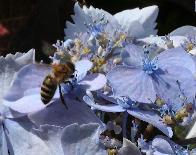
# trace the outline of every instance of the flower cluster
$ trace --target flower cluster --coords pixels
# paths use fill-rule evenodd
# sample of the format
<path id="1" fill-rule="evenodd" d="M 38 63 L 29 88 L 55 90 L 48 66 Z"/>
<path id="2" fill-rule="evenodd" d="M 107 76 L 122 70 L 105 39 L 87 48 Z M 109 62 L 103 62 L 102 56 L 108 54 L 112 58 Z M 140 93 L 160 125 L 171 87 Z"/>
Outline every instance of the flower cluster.
<path id="1" fill-rule="evenodd" d="M 2 73 L 1 78 L 2 86 L 6 85 L 6 93 L 0 93 L 4 96 L 0 108 L 0 130 L 1 141 L 0 150 L 2 155 L 20 155 L 24 154 L 51 155 L 125 155 L 131 154 L 141 155 L 141 152 L 151 155 L 167 154 L 182 155 L 192 155 L 196 153 L 194 146 L 196 111 L 196 84 L 195 77 L 196 71 L 195 56 L 196 42 L 195 38 L 196 28 L 189 26 L 182 27 L 165 36 L 156 36 L 156 18 L 158 14 L 158 6 L 152 6 L 141 9 L 126 10 L 113 15 L 103 10 L 85 6 L 81 8 L 77 2 L 74 8 L 75 14 L 72 18 L 74 23 L 66 22 L 65 41 L 58 41 L 53 46 L 57 49 L 51 58 L 52 62 L 51 66 L 34 62 L 34 49 L 23 55 L 19 54 L 0 59 Z M 49 97 L 52 90 L 48 89 L 56 84 L 57 89 L 48 104 L 42 103 L 43 97 Z M 44 77 L 50 77 L 51 85 Z"/>

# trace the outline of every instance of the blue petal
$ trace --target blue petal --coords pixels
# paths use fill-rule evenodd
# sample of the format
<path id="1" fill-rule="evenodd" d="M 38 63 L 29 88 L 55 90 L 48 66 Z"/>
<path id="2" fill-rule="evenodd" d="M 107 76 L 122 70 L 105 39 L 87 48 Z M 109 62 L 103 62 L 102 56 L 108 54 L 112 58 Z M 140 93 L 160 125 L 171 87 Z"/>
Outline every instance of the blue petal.
<path id="1" fill-rule="evenodd" d="M 131 109 L 126 111 L 128 112 L 128 113 L 133 116 L 139 119 L 149 123 L 150 124 L 151 124 L 155 127 L 159 129 L 161 131 L 166 135 L 169 137 L 172 137 L 173 135 L 173 133 L 171 127 L 166 126 L 162 121 L 162 118 L 158 115 L 155 113 L 150 111 L 146 111 L 137 109 Z"/>
<path id="2" fill-rule="evenodd" d="M 33 128 L 33 124 L 25 117 L 24 118 L 12 120 L 6 119 L 5 122 L 5 126 L 8 131 L 7 134 L 6 134 L 9 139 L 9 141 L 12 147 L 11 149 L 12 149 L 14 153 L 12 154 L 21 155 L 44 155 L 51 155 L 47 145 L 46 145 L 44 141 L 34 134 L 32 132 Z"/>
<path id="3" fill-rule="evenodd" d="M 34 113 L 30 114 L 29 117 L 36 125 L 45 125 L 43 124 L 54 125 L 64 127 L 64 126 L 69 125 L 76 122 L 79 124 L 92 123 L 97 123 L 101 125 L 102 125 L 102 123 L 91 110 L 85 103 L 79 102 L 75 100 L 70 99 L 69 97 L 64 97 L 66 105 L 67 103 L 68 108 L 67 110 L 63 104 L 62 104 L 60 99 L 51 104 L 44 109 Z"/>
<path id="4" fill-rule="evenodd" d="M 170 33 L 170 35 L 175 36 L 184 36 L 196 34 L 196 27 L 188 25 L 184 26 L 178 28 Z"/>
<path id="5" fill-rule="evenodd" d="M 182 96 L 186 97 L 190 100 L 192 100 L 195 95 L 196 91 L 195 83 L 194 78 L 191 72 L 187 69 L 183 67 L 173 66 L 175 65 L 171 66 L 165 66 L 165 70 L 161 74 L 157 74 L 153 77 L 156 91 L 157 91 L 157 95 L 166 101 L 177 104 L 182 102 L 182 99 L 179 97 Z M 180 88 L 179 86 L 180 83 Z M 179 85 L 178 83 L 179 81 Z"/>
<path id="6" fill-rule="evenodd" d="M 180 48 L 175 48 L 167 50 L 163 52 L 158 55 L 158 66 L 162 69 L 163 69 L 168 66 L 168 67 L 172 67 L 173 65 L 181 67 L 184 67 L 188 69 L 194 74 L 196 71 L 195 63 L 194 62 L 190 55 L 185 52 L 183 48 L 179 47 Z"/>
<path id="7" fill-rule="evenodd" d="M 28 90 L 29 89 L 36 88 L 41 86 L 44 79 L 46 75 L 48 75 L 50 71 L 50 69 L 48 66 L 39 64 L 31 64 L 24 67 L 20 70 L 19 71 L 16 76 L 13 80 L 13 82 L 10 89 L 9 90 L 7 94 L 4 98 L 5 99 L 10 101 L 14 101 L 18 99 L 23 97 L 24 96 L 24 92 Z"/>
<path id="8" fill-rule="evenodd" d="M 83 97 L 83 99 L 85 102 L 86 103 L 90 106 L 98 110 L 100 110 L 106 112 L 124 112 L 125 110 L 124 108 L 119 105 L 115 104 L 110 104 L 104 105 L 96 104 L 93 99 L 86 95 L 86 96 Z"/>
<path id="9" fill-rule="evenodd" d="M 0 126 L 0 154 L 3 155 L 8 155 L 8 149 L 6 137 L 4 129 L 1 123 Z"/>
<path id="10" fill-rule="evenodd" d="M 130 67 L 136 68 L 137 67 L 141 67 L 142 65 L 143 53 L 143 49 L 138 46 L 131 44 L 133 45 L 127 45 L 123 51 L 122 50 L 121 56 L 124 64 L 129 66 Z"/>
<path id="11" fill-rule="evenodd" d="M 114 95 L 115 97 L 119 97 L 123 96 L 128 97 L 133 101 L 136 101 L 146 103 L 150 103 L 154 102 L 156 98 L 156 93 L 153 84 L 153 79 L 147 74 L 140 69 L 132 69 L 128 67 L 123 66 L 120 66 L 116 67 L 107 74 L 107 78 L 113 90 Z"/>

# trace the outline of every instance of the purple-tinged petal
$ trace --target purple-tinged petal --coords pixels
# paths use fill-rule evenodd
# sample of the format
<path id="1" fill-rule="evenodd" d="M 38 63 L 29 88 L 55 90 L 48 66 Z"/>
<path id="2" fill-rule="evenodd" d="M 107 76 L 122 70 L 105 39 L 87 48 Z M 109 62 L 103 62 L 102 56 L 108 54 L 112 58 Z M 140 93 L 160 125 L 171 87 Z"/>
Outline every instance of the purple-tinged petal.
<path id="1" fill-rule="evenodd" d="M 171 66 L 165 66 L 165 70 L 161 71 L 162 73 L 154 75 L 153 77 L 154 81 L 154 85 L 157 92 L 157 95 L 166 101 L 168 101 L 172 103 L 181 103 L 182 101 L 182 99 L 178 96 L 183 96 L 188 98 L 186 99 L 192 100 L 196 93 L 196 90 L 194 78 L 191 72 L 187 69 L 183 67 L 173 66 L 175 65 Z"/>
<path id="2" fill-rule="evenodd" d="M 56 102 L 52 103 L 44 109 L 29 115 L 29 117 L 37 126 L 47 124 L 50 125 L 54 125 L 63 127 L 71 124 L 77 122 L 78 124 L 93 123 L 97 123 L 101 125 L 102 125 L 102 123 L 91 110 L 85 103 L 79 102 L 78 101 L 69 99 L 69 97 L 64 98 L 65 100 L 66 105 L 67 103 L 68 108 L 67 110 L 63 104 L 62 104 L 60 99 L 55 101 Z"/>
<path id="3" fill-rule="evenodd" d="M 100 110 L 106 112 L 124 112 L 125 110 L 124 108 L 119 105 L 115 104 L 110 104 L 104 105 L 96 104 L 92 98 L 86 95 L 83 97 L 84 102 L 88 104 L 89 106 L 94 108 L 98 110 Z"/>
<path id="4" fill-rule="evenodd" d="M 190 70 L 193 74 L 196 72 L 196 68 L 193 60 L 189 54 L 187 54 L 186 50 L 185 52 L 183 48 L 179 47 L 180 48 L 175 48 L 167 50 L 161 53 L 157 56 L 158 58 L 158 66 L 162 69 L 163 69 L 168 66 L 171 67 L 174 65 L 177 66 L 181 67 L 181 66 L 186 68 Z"/>
<path id="5" fill-rule="evenodd" d="M 139 67 L 143 66 L 142 65 L 143 53 L 143 49 L 138 46 L 134 45 L 127 45 L 123 51 L 122 50 L 121 56 L 124 64 L 134 68 Z"/>
<path id="6" fill-rule="evenodd" d="M 32 124 L 28 119 L 24 117 L 25 118 L 12 120 L 6 119 L 5 122 L 5 126 L 7 131 L 6 134 L 9 139 L 9 141 L 11 145 L 10 147 L 12 147 L 11 149 L 13 150 L 13 154 L 18 155 L 41 155 L 52 155 L 49 150 L 49 149 L 46 145 L 43 140 L 42 140 L 37 136 L 30 131 L 33 129 L 33 125 Z"/>
<path id="7" fill-rule="evenodd" d="M 29 52 L 25 53 L 16 53 L 15 55 L 9 54 L 5 56 L 7 57 L 0 56 L 0 83 L 1 87 L 0 94 L 0 103 L 2 100 L 3 96 L 7 93 L 9 89 L 13 79 L 15 75 L 18 71 L 21 68 L 25 65 L 29 63 L 33 63 L 34 61 L 34 50 L 30 50 Z"/>
<path id="8" fill-rule="evenodd" d="M 66 127 L 63 130 L 61 139 L 62 145 L 64 152 L 65 155 L 84 155 L 82 154 L 89 155 L 107 155 L 107 154 L 106 150 L 102 147 L 101 146 L 99 142 L 99 135 L 101 130 L 99 130 L 99 126 L 100 125 L 91 123 L 92 124 L 84 124 L 80 126 L 77 124 L 73 124 Z"/>
<path id="9" fill-rule="evenodd" d="M 171 127 L 166 126 L 162 121 L 162 119 L 159 115 L 155 113 L 150 111 L 146 111 L 137 109 L 131 109 L 126 111 L 128 112 L 128 113 L 133 116 L 146 122 L 147 122 L 157 128 L 161 131 L 166 135 L 169 137 L 172 137 L 173 135 L 173 133 Z"/>
<path id="10" fill-rule="evenodd" d="M 153 139 L 152 144 L 152 148 L 156 151 L 153 153 L 157 154 L 160 153 L 158 154 L 169 155 L 175 154 L 174 153 L 173 149 L 168 141 L 162 138 L 158 137 L 157 137 Z"/>
<path id="11" fill-rule="evenodd" d="M 171 36 L 184 36 L 196 34 L 196 27 L 188 25 L 187 26 L 183 26 L 179 28 L 178 28 L 170 33 Z"/>
<path id="12" fill-rule="evenodd" d="M 123 96 L 128 97 L 133 101 L 136 101 L 144 103 L 150 103 L 154 102 L 156 98 L 156 93 L 153 84 L 152 78 L 142 70 L 140 69 L 132 69 L 128 67 L 122 66 L 118 66 L 112 70 L 107 74 L 107 78 L 111 87 L 112 87 L 113 91 L 115 97 L 119 97 Z"/>
<path id="13" fill-rule="evenodd" d="M 35 129 L 34 131 L 36 134 L 37 135 L 46 143 L 50 150 L 50 153 L 53 155 L 64 155 L 63 150 L 61 143 L 61 138 L 63 127 L 60 127 L 52 125 L 47 125 L 47 124 L 45 125 L 41 125 L 39 129 Z"/>
<path id="14" fill-rule="evenodd" d="M 9 90 L 9 91 L 4 98 L 5 99 L 10 101 L 14 101 L 18 99 L 23 97 L 24 96 L 24 92 L 28 90 L 29 89 L 40 87 L 41 87 L 43 81 L 46 75 L 48 75 L 50 71 L 50 68 L 47 66 L 40 64 L 31 64 L 24 67 L 19 71 L 15 77 L 11 86 Z"/>
<path id="15" fill-rule="evenodd" d="M 3 128 L 2 124 L 0 124 L 0 154 L 3 155 L 8 155 L 8 149 L 6 137 L 5 132 Z"/>
<path id="16" fill-rule="evenodd" d="M 4 100 L 3 104 L 13 110 L 20 113 L 25 115 L 29 113 L 35 112 L 45 108 L 46 107 L 41 100 L 41 96 L 38 94 L 34 95 L 32 95 L 26 96 L 18 100 L 11 102 L 13 101 L 10 101 Z"/>
<path id="17" fill-rule="evenodd" d="M 106 79 L 105 75 L 101 74 L 95 74 L 97 73 L 93 74 L 92 74 L 85 76 L 83 80 L 78 83 L 80 87 L 81 87 L 86 90 L 91 91 L 99 90 L 99 89 L 103 88 L 106 83 L 107 80 Z"/>

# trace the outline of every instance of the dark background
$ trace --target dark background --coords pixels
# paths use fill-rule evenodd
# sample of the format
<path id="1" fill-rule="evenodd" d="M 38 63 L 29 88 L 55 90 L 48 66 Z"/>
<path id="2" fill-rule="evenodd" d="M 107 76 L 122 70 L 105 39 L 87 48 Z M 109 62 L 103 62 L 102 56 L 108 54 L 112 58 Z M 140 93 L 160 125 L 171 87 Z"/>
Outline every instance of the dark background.
<path id="1" fill-rule="evenodd" d="M 25 52 L 31 48 L 35 48 L 37 53 L 36 54 L 37 61 L 42 59 L 47 62 L 47 57 L 43 55 L 42 48 L 42 41 L 46 41 L 51 44 L 56 42 L 57 38 L 63 40 L 64 36 L 64 31 L 65 21 L 70 20 L 70 14 L 73 14 L 73 10 L 74 0 L 0 0 L 0 23 L 10 32 L 5 35 L 0 36 L 0 55 L 5 55 L 8 53 L 14 53 L 18 51 Z M 143 7 L 151 5 L 158 5 L 160 10 L 157 22 L 158 22 L 157 27 L 159 31 L 159 35 L 163 35 L 168 33 L 177 28 L 184 25 L 191 25 L 196 26 L 195 2 L 194 0 L 86 0 L 86 5 L 93 5 L 94 7 L 101 8 L 113 14 L 123 10 L 138 7 L 142 8 Z"/>

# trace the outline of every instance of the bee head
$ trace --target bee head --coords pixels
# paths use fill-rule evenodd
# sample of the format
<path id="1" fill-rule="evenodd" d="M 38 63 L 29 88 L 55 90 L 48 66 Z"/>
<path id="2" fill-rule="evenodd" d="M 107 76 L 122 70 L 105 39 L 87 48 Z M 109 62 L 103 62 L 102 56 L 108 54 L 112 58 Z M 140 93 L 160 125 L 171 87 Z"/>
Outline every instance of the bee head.
<path id="1" fill-rule="evenodd" d="M 72 76 L 75 71 L 75 67 L 71 62 L 67 62 L 63 64 L 52 64 L 52 71 L 54 75 L 60 83 L 61 82 L 65 79 L 68 78 L 70 78 Z"/>

